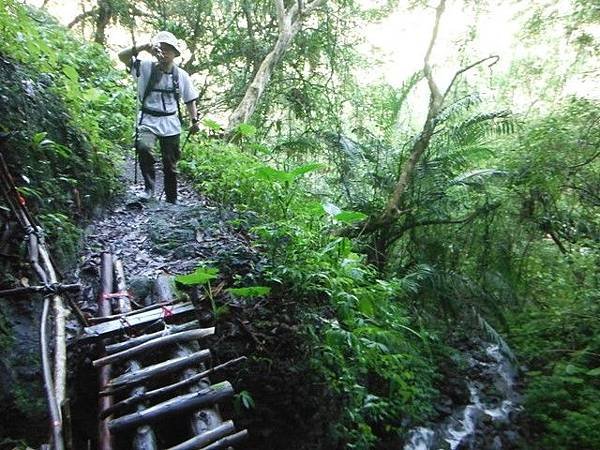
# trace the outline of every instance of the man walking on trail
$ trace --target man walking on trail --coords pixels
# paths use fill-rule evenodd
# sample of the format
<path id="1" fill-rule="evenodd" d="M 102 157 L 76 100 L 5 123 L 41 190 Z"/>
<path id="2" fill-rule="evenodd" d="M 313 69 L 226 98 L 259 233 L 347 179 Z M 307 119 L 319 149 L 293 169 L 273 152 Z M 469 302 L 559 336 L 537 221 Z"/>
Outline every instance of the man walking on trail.
<path id="1" fill-rule="evenodd" d="M 155 162 L 152 152 L 158 139 L 160 146 L 164 175 L 164 188 L 167 202 L 177 203 L 177 179 L 176 164 L 180 156 L 179 146 L 182 120 L 179 100 L 183 100 L 192 123 L 189 133 L 198 132 L 198 116 L 195 102 L 199 95 L 192 83 L 188 73 L 174 64 L 174 59 L 180 55 L 180 45 L 174 35 L 166 31 L 161 31 L 153 38 L 151 43 L 122 50 L 117 57 L 126 64 L 137 83 L 137 90 L 140 108 L 136 120 L 136 134 L 135 145 L 145 186 L 145 198 L 149 199 L 155 196 Z M 147 59 L 138 59 L 137 55 L 141 51 L 145 51 L 156 57 L 157 63 Z"/>

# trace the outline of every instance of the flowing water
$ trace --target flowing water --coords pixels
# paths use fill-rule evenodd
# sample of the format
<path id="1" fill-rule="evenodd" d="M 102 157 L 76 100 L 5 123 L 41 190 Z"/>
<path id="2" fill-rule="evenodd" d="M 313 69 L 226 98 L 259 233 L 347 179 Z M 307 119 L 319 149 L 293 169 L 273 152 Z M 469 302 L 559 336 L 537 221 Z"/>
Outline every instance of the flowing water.
<path id="1" fill-rule="evenodd" d="M 459 450 L 466 449 L 479 450 L 483 449 L 500 450 L 512 448 L 512 441 L 519 435 L 511 430 L 511 421 L 515 412 L 520 409 L 520 398 L 515 388 L 516 370 L 508 358 L 500 349 L 497 344 L 484 344 L 485 351 L 481 355 L 473 354 L 469 355 L 469 374 L 466 381 L 469 391 L 469 405 L 457 407 L 451 415 L 441 422 L 430 427 L 419 427 L 412 430 L 403 450 L 435 450 L 442 449 Z"/>

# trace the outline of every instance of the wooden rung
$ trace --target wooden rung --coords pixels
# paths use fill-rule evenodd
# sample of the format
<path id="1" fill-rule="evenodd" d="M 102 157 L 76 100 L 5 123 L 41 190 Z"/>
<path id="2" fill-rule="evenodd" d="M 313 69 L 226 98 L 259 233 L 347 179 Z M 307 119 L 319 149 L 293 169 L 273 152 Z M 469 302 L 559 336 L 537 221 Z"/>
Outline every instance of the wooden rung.
<path id="1" fill-rule="evenodd" d="M 232 420 L 225 422 L 222 424 L 201 434 L 194 437 L 168 449 L 169 450 L 194 450 L 212 443 L 235 432 L 235 427 Z"/>
<path id="2" fill-rule="evenodd" d="M 124 387 L 129 387 L 137 384 L 152 377 L 164 375 L 183 368 L 189 367 L 195 364 L 206 360 L 210 358 L 210 351 L 206 349 L 187 356 L 176 358 L 143 368 L 137 371 L 124 374 L 114 378 L 107 384 L 107 390 L 101 392 L 102 396 L 112 393 Z"/>
<path id="3" fill-rule="evenodd" d="M 217 371 L 238 363 L 247 359 L 245 356 L 242 356 L 196 374 L 184 380 L 143 393 L 139 394 L 135 394 L 120 401 L 112 405 L 111 407 L 100 413 L 99 417 L 102 419 L 107 417 L 117 411 L 121 409 L 135 405 L 144 401 L 150 401 L 159 397 L 163 397 L 176 391 L 182 388 L 198 382 L 202 379 Z"/>
<path id="4" fill-rule="evenodd" d="M 100 323 L 83 329 L 83 334 L 78 340 L 83 341 L 102 339 L 112 336 L 120 332 L 144 325 L 160 319 L 166 320 L 192 313 L 195 307 L 189 302 L 181 304 L 176 304 L 170 307 L 162 307 L 150 310 L 137 314 L 129 316 L 125 320 L 117 319 L 108 322 Z M 168 308 L 168 313 L 166 313 L 165 308 Z"/>
<path id="5" fill-rule="evenodd" d="M 199 328 L 198 320 L 194 320 L 180 325 L 172 325 L 160 331 L 131 338 L 125 341 L 104 346 L 106 354 L 110 354 L 119 352 L 159 337 L 171 335 L 180 332 Z"/>
<path id="6" fill-rule="evenodd" d="M 111 432 L 117 432 L 157 421 L 167 416 L 186 412 L 207 406 L 212 405 L 233 395 L 234 391 L 232 385 L 226 381 L 197 392 L 180 396 L 158 404 L 139 412 L 135 412 L 112 420 L 108 422 L 108 426 Z"/>
<path id="7" fill-rule="evenodd" d="M 156 338 L 145 342 L 135 347 L 97 359 L 93 363 L 94 367 L 99 367 L 104 365 L 116 363 L 133 357 L 145 352 L 158 349 L 158 348 L 175 343 L 187 342 L 203 338 L 214 334 L 215 328 L 211 328 L 199 329 L 186 331 L 166 336 Z"/>
<path id="8" fill-rule="evenodd" d="M 238 444 L 242 441 L 247 438 L 249 432 L 245 429 L 230 436 L 227 436 L 207 446 L 201 448 L 200 450 L 211 450 L 226 449 L 230 447 Z"/>

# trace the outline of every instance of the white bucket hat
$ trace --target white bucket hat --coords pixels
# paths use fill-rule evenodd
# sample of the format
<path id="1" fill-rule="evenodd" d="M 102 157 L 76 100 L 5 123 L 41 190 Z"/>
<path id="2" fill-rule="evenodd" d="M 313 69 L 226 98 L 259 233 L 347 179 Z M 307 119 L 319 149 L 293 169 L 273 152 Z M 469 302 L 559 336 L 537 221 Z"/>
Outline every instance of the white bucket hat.
<path id="1" fill-rule="evenodd" d="M 181 53 L 181 47 L 176 37 L 171 33 L 167 31 L 160 31 L 153 37 L 152 42 L 154 44 L 165 43 L 171 45 L 175 50 L 179 56 Z"/>

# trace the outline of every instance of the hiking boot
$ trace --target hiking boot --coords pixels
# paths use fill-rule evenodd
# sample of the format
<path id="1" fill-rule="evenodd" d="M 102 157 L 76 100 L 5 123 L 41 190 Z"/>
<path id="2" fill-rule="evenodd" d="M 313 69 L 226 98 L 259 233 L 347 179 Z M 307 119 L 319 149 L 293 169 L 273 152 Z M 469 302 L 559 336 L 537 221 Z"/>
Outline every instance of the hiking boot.
<path id="1" fill-rule="evenodd" d="M 146 188 L 144 192 L 144 194 L 142 194 L 141 199 L 148 201 L 154 199 L 155 195 L 155 192 L 153 188 Z"/>

